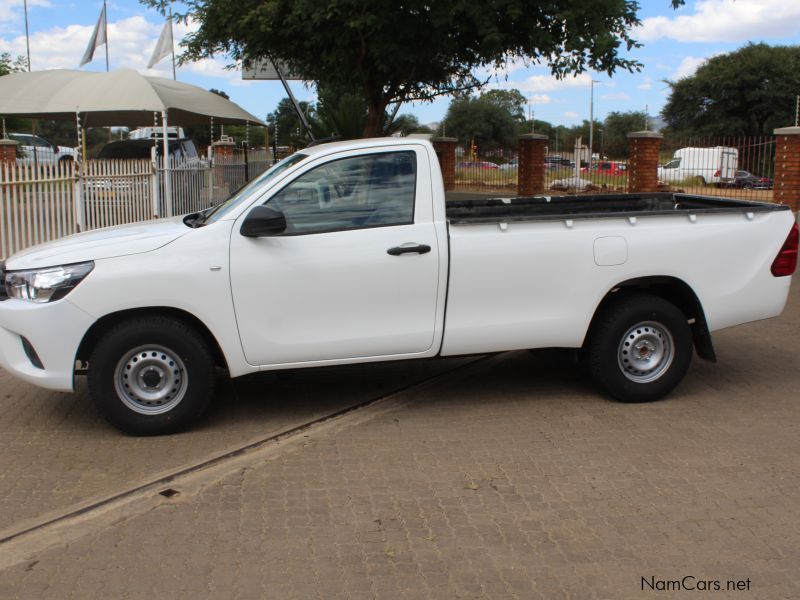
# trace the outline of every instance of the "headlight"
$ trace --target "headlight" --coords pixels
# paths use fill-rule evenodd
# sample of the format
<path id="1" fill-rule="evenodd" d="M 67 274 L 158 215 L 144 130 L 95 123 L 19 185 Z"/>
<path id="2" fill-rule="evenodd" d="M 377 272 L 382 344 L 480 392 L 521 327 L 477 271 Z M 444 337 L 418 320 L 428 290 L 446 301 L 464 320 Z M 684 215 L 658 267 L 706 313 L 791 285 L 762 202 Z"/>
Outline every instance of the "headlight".
<path id="1" fill-rule="evenodd" d="M 45 303 L 63 298 L 91 272 L 94 266 L 93 262 L 81 263 L 41 269 L 7 272 L 5 278 L 5 286 L 8 297 L 40 303 Z"/>

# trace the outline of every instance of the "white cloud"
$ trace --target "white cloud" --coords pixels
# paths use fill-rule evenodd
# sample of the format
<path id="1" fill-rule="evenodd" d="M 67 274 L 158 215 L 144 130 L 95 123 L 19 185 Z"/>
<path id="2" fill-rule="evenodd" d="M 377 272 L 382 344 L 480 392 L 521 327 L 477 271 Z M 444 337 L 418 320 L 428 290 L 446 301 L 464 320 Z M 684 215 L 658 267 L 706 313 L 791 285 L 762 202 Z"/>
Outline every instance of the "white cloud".
<path id="1" fill-rule="evenodd" d="M 709 59 L 706 57 L 685 56 L 672 75 L 672 79 L 679 79 L 693 75 L 700 66 Z"/>
<path id="2" fill-rule="evenodd" d="M 583 73 L 576 76 L 569 76 L 562 79 L 558 79 L 552 75 L 533 75 L 521 82 L 515 82 L 515 86 L 522 91 L 535 92 L 554 92 L 583 87 L 589 87 L 591 83 L 591 76 L 587 73 Z"/>
<path id="3" fill-rule="evenodd" d="M 614 93 L 603 94 L 600 98 L 604 100 L 619 101 L 623 101 L 630 100 L 630 96 L 624 92 L 618 92 Z"/>
<path id="4" fill-rule="evenodd" d="M 0 22 L 12 22 L 23 18 L 22 12 L 24 5 L 24 0 L 0 0 Z M 29 8 L 34 7 L 51 7 L 52 5 L 49 0 L 28 0 L 28 4 Z"/>
<path id="5" fill-rule="evenodd" d="M 797 23 L 800 18 L 800 3 L 796 0 L 698 0 L 694 8 L 694 13 L 672 17 L 661 16 L 646 18 L 633 34 L 636 39 L 646 42 L 666 38 L 684 42 L 728 42 L 745 41 L 758 38 L 780 38 L 794 35 L 797 31 Z"/>
<path id="6" fill-rule="evenodd" d="M 652 87 L 652 80 L 649 78 L 645 78 L 645 80 L 641 83 L 636 86 L 638 90 L 650 90 Z"/>
<path id="7" fill-rule="evenodd" d="M 171 59 L 165 58 L 151 69 L 146 68 L 164 23 L 151 23 L 141 16 L 134 16 L 108 23 L 109 55 L 111 68 L 132 68 L 147 75 L 172 78 Z M 71 25 L 39 31 L 31 35 L 31 61 L 34 70 L 53 69 L 76 69 L 88 44 L 94 24 L 85 25 Z M 231 62 L 224 58 L 212 58 L 193 62 L 178 68 L 178 73 L 187 72 L 208 77 L 219 78 L 228 84 L 240 81 L 240 73 L 236 70 L 229 70 L 224 68 Z M 9 39 L 0 37 L 0 52 L 9 52 L 14 55 L 25 55 L 25 37 L 20 35 Z M 173 37 L 176 41 L 181 39 L 196 26 L 179 23 L 174 25 Z M 104 67 L 105 47 L 100 47 L 94 54 L 93 67 Z"/>
<path id="8" fill-rule="evenodd" d="M 564 111 L 564 116 L 569 120 L 573 120 L 571 121 L 577 120 L 581 117 L 580 116 L 577 112 L 571 111 L 566 111 L 565 113 Z"/>
<path id="9" fill-rule="evenodd" d="M 551 97 L 547 94 L 533 94 L 528 98 L 532 104 L 548 104 L 552 101 Z"/>

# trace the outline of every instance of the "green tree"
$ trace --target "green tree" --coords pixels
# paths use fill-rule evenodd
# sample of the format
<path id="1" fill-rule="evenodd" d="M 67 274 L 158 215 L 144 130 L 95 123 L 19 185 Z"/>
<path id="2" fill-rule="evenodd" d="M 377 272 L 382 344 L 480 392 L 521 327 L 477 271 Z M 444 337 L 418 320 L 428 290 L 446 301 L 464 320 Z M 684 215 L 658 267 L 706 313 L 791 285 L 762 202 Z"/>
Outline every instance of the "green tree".
<path id="1" fill-rule="evenodd" d="M 393 122 L 392 127 L 403 136 L 406 136 L 413 133 L 434 133 L 433 130 L 426 126 L 420 124 L 418 119 L 415 115 L 409 114 L 400 114 Z"/>
<path id="2" fill-rule="evenodd" d="M 626 158 L 628 155 L 628 142 L 627 135 L 632 132 L 644 130 L 646 125 L 647 115 L 644 111 L 630 111 L 622 112 L 614 111 L 608 114 L 603 124 L 604 135 L 601 141 L 601 145 L 600 151 L 611 158 Z"/>
<path id="3" fill-rule="evenodd" d="M 526 117 L 525 110 L 527 100 L 523 94 L 517 89 L 504 90 L 494 89 L 485 92 L 481 94 L 480 99 L 482 101 L 498 107 L 509 113 L 516 122 L 524 122 Z"/>
<path id="4" fill-rule="evenodd" d="M 504 102 L 497 102 L 497 95 L 485 94 L 479 97 L 466 94 L 461 94 L 451 101 L 443 122 L 445 135 L 458 138 L 462 142 L 475 143 L 479 151 L 492 150 L 498 147 L 513 148 L 516 144 L 520 123 Z"/>
<path id="5" fill-rule="evenodd" d="M 675 81 L 667 81 L 672 92 L 661 114 L 669 127 L 667 133 L 701 135 L 770 135 L 774 128 L 790 125 L 794 120 L 796 95 L 800 89 L 800 46 L 771 46 L 751 43 L 733 52 L 713 57 L 698 68 L 694 75 Z"/>
<path id="6" fill-rule="evenodd" d="M 27 62 L 25 58 L 19 55 L 16 59 L 12 58 L 11 54 L 7 52 L 0 53 L 0 76 L 10 74 L 8 73 L 27 71 Z"/>
<path id="7" fill-rule="evenodd" d="M 236 60 L 267 57 L 282 61 L 293 71 L 322 86 L 342 86 L 357 91 L 367 105 L 367 118 L 362 135 L 379 135 L 384 126 L 386 108 L 393 103 L 429 99 L 463 90 L 471 90 L 483 83 L 474 76 L 475 68 L 488 65 L 502 67 L 511 59 L 520 58 L 546 62 L 558 77 L 590 69 L 611 74 L 619 69 L 633 71 L 640 69 L 640 62 L 623 57 L 621 52 L 639 46 L 629 33 L 639 22 L 637 0 L 570 0 L 562 3 L 545 0 L 409 0 L 399 3 L 395 0 L 250 0 L 182 0 L 177 18 L 197 22 L 198 28 L 184 39 L 186 50 L 181 60 L 197 59 L 223 53 Z M 141 0 L 144 4 L 164 9 L 170 0 Z M 685 0 L 667 0 L 676 8 Z"/>
<path id="8" fill-rule="evenodd" d="M 278 104 L 275 110 L 267 116 L 270 140 L 280 146 L 305 147 L 308 141 L 301 122 L 290 99 L 284 97 Z M 311 122 L 315 122 L 315 106 L 307 102 L 299 102 L 300 108 Z"/>

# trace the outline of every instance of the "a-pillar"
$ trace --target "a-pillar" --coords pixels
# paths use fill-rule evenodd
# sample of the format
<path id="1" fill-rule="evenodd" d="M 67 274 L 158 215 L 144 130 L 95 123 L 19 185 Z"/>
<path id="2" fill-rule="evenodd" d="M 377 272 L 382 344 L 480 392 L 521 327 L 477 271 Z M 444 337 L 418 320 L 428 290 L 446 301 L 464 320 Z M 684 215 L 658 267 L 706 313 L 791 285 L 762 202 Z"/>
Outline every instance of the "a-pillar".
<path id="1" fill-rule="evenodd" d="M 545 152 L 549 137 L 541 134 L 530 133 L 519 136 L 518 145 L 518 181 L 517 192 L 519 196 L 532 196 L 545 190 Z"/>
<path id="2" fill-rule="evenodd" d="M 445 191 L 451 191 L 455 189 L 456 148 L 457 142 L 457 138 L 445 137 L 431 138 L 432 144 L 440 165 L 444 182 L 444 187 Z"/>
<path id="3" fill-rule="evenodd" d="M 792 211 L 800 211 L 800 127 L 792 126 L 773 130 L 776 136 L 776 153 L 775 176 L 773 194 L 773 200 L 790 206 Z"/>
<path id="4" fill-rule="evenodd" d="M 660 149 L 663 136 L 657 132 L 647 131 L 640 131 L 627 134 L 630 159 L 627 170 L 628 178 L 628 193 L 658 192 L 658 169 Z"/>

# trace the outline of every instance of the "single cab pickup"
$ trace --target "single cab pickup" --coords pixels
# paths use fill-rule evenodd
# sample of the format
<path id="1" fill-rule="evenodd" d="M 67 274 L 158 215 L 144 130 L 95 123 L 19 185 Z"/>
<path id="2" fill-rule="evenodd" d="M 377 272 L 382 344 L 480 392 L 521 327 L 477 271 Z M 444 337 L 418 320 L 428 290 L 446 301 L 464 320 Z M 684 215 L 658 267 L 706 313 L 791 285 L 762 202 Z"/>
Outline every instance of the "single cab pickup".
<path id="1" fill-rule="evenodd" d="M 550 347 L 575 348 L 602 390 L 621 401 L 638 402 L 660 399 L 682 381 L 695 351 L 704 359 L 715 360 L 710 331 L 778 315 L 785 305 L 797 258 L 798 236 L 794 215 L 786 206 L 675 194 L 546 197 L 446 202 L 442 176 L 434 149 L 427 141 L 401 138 L 338 142 L 305 149 L 281 161 L 221 205 L 203 213 L 82 233 L 26 250 L 9 258 L 2 270 L 5 292 L 0 305 L 0 366 L 32 384 L 56 390 L 72 391 L 76 374 L 86 372 L 92 399 L 111 423 L 131 434 L 162 434 L 184 428 L 198 418 L 213 397 L 216 367 L 224 367 L 232 378 L 259 371 Z"/>

